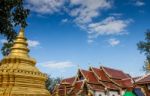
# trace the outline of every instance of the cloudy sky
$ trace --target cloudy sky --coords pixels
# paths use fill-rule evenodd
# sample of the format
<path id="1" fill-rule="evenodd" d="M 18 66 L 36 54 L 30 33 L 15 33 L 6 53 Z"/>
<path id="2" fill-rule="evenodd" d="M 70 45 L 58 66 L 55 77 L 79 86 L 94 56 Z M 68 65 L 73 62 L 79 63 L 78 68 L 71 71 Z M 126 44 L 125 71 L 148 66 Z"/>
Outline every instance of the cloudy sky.
<path id="1" fill-rule="evenodd" d="M 139 53 L 136 45 L 139 41 L 144 40 L 144 33 L 150 26 L 150 0 L 25 0 L 25 6 L 31 10 L 30 15 L 27 21 L 29 26 L 26 29 L 26 37 L 27 35 L 30 51 L 30 55 L 37 59 L 37 66 L 40 70 L 53 76 L 54 77 L 67 77 L 76 75 L 77 70 L 79 67 L 87 70 L 89 66 L 96 66 L 94 67 L 105 66 L 120 69 L 134 76 L 142 75 L 144 73 L 142 70 L 142 66 L 145 59 L 144 55 Z M 6 42 L 4 38 L 0 37 L 1 44 L 0 45 L 1 47 L 3 42 Z"/>

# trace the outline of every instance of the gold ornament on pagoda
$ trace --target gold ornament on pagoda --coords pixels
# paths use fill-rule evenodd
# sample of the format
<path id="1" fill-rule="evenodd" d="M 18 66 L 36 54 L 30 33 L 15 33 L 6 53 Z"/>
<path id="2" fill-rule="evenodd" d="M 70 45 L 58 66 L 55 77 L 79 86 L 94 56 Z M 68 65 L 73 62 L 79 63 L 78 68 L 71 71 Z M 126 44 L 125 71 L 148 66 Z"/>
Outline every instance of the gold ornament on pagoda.
<path id="1" fill-rule="evenodd" d="M 21 29 L 16 39 L 9 55 L 3 58 L 0 62 L 0 96 L 50 96 L 50 94 L 47 89 L 46 91 L 45 82 L 47 78 L 47 75 L 40 72 L 36 66 L 35 67 L 36 63 L 35 59 L 31 58 L 28 53 L 29 53 L 28 44 L 27 45 L 27 40 L 24 35 L 24 31 L 25 30 Z"/>

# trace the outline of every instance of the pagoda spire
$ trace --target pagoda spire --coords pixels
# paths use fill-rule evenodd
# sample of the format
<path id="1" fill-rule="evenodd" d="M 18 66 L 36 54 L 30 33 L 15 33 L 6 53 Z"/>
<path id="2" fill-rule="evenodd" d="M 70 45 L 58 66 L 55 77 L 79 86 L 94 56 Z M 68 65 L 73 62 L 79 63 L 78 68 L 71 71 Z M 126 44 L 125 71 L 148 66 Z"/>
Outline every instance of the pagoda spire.
<path id="1" fill-rule="evenodd" d="M 24 29 L 22 28 L 21 28 L 19 33 L 15 41 L 14 40 L 14 44 L 12 48 L 11 47 L 11 51 L 9 55 L 10 56 L 14 56 L 25 57 L 29 57 L 28 54 L 29 50 L 27 46 L 28 46 L 27 42 L 27 38 L 26 40 L 24 33 Z"/>

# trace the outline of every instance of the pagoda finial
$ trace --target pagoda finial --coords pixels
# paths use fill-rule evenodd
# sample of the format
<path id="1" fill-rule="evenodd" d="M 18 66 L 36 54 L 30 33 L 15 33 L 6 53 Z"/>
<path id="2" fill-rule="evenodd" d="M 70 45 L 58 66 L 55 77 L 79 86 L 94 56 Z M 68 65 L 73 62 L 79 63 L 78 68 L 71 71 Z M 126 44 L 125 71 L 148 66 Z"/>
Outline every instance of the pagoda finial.
<path id="1" fill-rule="evenodd" d="M 24 34 L 24 28 L 21 28 L 19 33 L 18 36 L 19 37 L 25 38 L 23 37 L 25 37 Z"/>
<path id="2" fill-rule="evenodd" d="M 24 57 L 28 57 L 28 55 L 29 49 L 27 47 L 28 43 L 27 45 L 27 41 L 24 34 L 24 28 L 21 28 L 19 33 L 18 36 L 17 35 L 15 42 L 14 40 L 14 44 L 12 48 L 11 47 L 11 51 L 9 55 L 10 56 L 17 56 Z"/>

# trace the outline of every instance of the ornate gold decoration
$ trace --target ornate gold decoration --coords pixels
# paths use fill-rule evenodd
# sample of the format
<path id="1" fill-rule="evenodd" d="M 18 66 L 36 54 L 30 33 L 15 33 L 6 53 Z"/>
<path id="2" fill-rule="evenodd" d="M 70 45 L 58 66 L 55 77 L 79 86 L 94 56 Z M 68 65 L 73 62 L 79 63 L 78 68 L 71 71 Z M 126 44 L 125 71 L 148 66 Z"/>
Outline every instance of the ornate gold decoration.
<path id="1" fill-rule="evenodd" d="M 0 62 L 0 96 L 50 96 L 50 94 L 47 89 L 46 91 L 45 84 L 45 82 L 47 78 L 47 75 L 42 73 L 37 69 L 35 65 L 36 63 L 35 59 L 31 58 L 28 53 L 29 51 L 28 47 L 27 49 L 28 43 L 27 45 L 27 40 L 24 35 L 24 29 L 21 29 L 16 39 L 9 55 L 3 58 Z"/>

